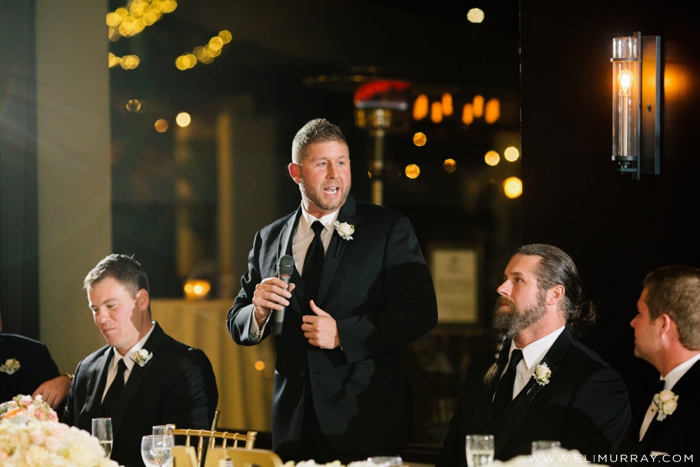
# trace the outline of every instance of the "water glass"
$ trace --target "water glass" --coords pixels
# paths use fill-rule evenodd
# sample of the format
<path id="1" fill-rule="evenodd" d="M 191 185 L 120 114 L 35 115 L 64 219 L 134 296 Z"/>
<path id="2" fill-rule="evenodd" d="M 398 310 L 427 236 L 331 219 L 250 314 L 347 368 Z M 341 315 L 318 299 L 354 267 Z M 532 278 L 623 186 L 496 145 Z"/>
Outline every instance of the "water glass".
<path id="1" fill-rule="evenodd" d="M 475 435 L 466 435 L 466 457 L 468 467 L 477 467 L 490 464 L 493 462 L 494 454 L 494 436 L 492 435 L 475 434 Z"/>
<path id="2" fill-rule="evenodd" d="M 376 457 L 371 457 L 367 459 L 368 462 L 379 466 L 385 467 L 389 467 L 402 466 L 403 464 L 402 458 L 399 456 L 374 456 Z"/>
<path id="3" fill-rule="evenodd" d="M 172 436 L 173 434 L 173 426 L 171 425 L 157 425 L 152 427 L 152 434 L 155 435 L 168 435 Z"/>
<path id="4" fill-rule="evenodd" d="M 111 456 L 113 445 L 113 435 L 112 422 L 111 418 L 94 418 L 92 421 L 92 436 L 98 439 L 100 444 L 104 450 L 107 458 Z"/>
<path id="5" fill-rule="evenodd" d="M 537 440 L 532 442 L 531 447 L 531 454 L 537 454 L 542 452 L 549 451 L 553 449 L 561 447 L 561 442 L 554 440 Z"/>
<path id="6" fill-rule="evenodd" d="M 141 446 L 141 454 L 143 462 L 149 467 L 160 467 L 169 463 L 172 459 L 173 437 L 172 435 L 146 435 L 148 436 L 143 436 Z"/>

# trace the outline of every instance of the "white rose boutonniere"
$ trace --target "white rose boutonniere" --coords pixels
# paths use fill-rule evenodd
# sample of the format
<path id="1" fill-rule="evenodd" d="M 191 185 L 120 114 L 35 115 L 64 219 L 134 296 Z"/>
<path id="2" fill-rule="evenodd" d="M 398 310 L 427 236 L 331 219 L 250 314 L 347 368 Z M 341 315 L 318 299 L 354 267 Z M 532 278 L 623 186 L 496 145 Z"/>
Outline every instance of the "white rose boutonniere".
<path id="1" fill-rule="evenodd" d="M 9 375 L 11 375 L 21 368 L 21 366 L 19 361 L 15 358 L 7 359 L 3 365 L 0 365 L 0 372 L 3 372 Z"/>
<path id="2" fill-rule="evenodd" d="M 536 367 L 533 373 L 533 377 L 538 384 L 542 386 L 549 384 L 551 375 L 551 371 L 546 363 L 539 363 Z"/>
<path id="3" fill-rule="evenodd" d="M 152 358 L 153 354 L 145 349 L 141 349 L 135 353 L 133 359 L 132 357 L 132 361 L 142 367 Z"/>
<path id="4" fill-rule="evenodd" d="M 343 222 L 341 223 L 335 220 L 334 225 L 336 231 L 342 239 L 348 241 L 353 239 L 352 235 L 355 230 L 354 225 Z"/>
<path id="5" fill-rule="evenodd" d="M 674 394 L 671 390 L 663 390 L 659 393 L 654 395 L 653 398 L 654 403 L 658 406 L 659 410 L 656 417 L 657 421 L 663 421 L 668 415 L 672 415 L 675 411 L 677 407 L 678 403 L 679 396 Z"/>

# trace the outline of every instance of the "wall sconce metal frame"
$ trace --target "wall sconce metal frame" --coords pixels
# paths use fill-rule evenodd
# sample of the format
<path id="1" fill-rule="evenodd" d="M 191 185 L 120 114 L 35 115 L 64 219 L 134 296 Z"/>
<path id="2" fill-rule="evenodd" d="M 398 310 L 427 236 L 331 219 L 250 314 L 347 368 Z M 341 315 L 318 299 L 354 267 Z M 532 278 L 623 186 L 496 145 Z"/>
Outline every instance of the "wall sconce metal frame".
<path id="1" fill-rule="evenodd" d="M 613 56 L 611 60 L 613 67 L 612 83 L 613 147 L 612 160 L 618 164 L 618 172 L 632 174 L 633 179 L 639 180 L 642 175 L 653 174 L 658 175 L 660 170 L 661 101 L 663 86 L 661 67 L 661 49 L 660 36 L 641 36 L 641 32 L 635 32 L 633 36 L 613 38 Z"/>

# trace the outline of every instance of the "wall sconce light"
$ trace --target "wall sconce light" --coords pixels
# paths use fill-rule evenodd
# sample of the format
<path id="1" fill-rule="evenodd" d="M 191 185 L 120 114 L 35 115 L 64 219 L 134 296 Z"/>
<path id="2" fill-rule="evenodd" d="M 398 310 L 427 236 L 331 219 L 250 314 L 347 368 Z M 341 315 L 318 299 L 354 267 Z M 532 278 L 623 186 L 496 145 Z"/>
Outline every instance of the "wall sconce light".
<path id="1" fill-rule="evenodd" d="M 612 160 L 618 163 L 618 171 L 622 173 L 631 173 L 634 180 L 639 180 L 642 174 L 660 174 L 661 97 L 662 89 L 660 36 L 641 36 L 640 31 L 629 37 L 613 38 L 613 56 L 611 60 L 613 67 L 612 83 L 613 147 Z"/>

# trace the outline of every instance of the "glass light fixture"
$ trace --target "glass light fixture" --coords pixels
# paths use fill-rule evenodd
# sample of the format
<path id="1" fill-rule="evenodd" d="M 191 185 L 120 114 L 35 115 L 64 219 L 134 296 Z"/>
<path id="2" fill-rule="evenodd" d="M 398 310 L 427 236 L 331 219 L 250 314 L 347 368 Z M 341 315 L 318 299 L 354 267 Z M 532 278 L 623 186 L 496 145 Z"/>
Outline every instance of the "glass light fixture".
<path id="1" fill-rule="evenodd" d="M 661 103 L 660 36 L 643 36 L 637 31 L 633 36 L 613 38 L 612 109 L 613 161 L 618 163 L 618 170 L 622 173 L 631 173 L 634 179 L 639 179 L 642 174 L 658 174 L 660 154 L 660 107 Z"/>

